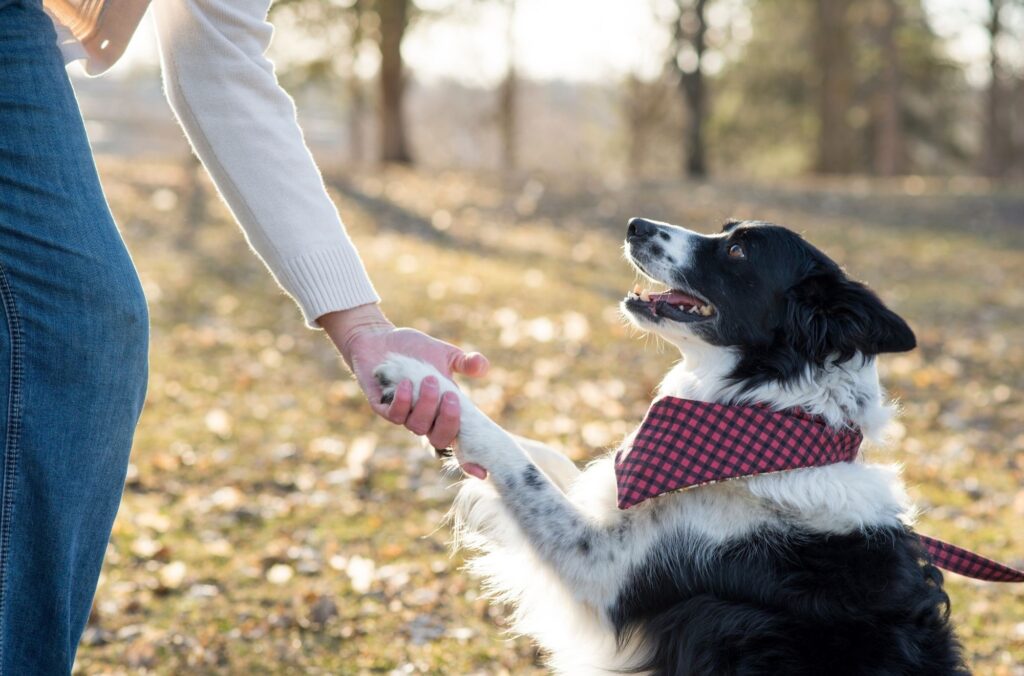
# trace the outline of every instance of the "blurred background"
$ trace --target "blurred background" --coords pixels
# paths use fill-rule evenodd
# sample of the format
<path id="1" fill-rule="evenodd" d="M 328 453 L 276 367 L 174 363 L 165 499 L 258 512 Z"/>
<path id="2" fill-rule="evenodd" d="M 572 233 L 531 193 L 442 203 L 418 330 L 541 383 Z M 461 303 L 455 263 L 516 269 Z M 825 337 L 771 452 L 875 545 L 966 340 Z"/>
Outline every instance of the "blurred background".
<path id="1" fill-rule="evenodd" d="M 1018 0 L 601 0 L 593 3 L 580 0 L 278 0 L 270 13 L 278 32 L 271 53 L 283 82 L 296 99 L 308 139 L 327 165 L 388 161 L 424 167 L 591 172 L 615 176 L 765 176 L 820 174 L 876 176 L 908 175 L 1024 177 L 1024 8 Z M 183 150 L 160 95 L 155 41 L 147 24 L 113 75 L 79 87 L 99 153 L 164 155 Z M 125 101 L 120 114 L 102 113 L 98 104 L 114 94 Z M 151 136 L 166 123 L 168 135 L 155 145 Z"/>
<path id="2" fill-rule="evenodd" d="M 796 228 L 875 289 L 918 332 L 919 350 L 880 358 L 883 381 L 904 412 L 889 447 L 867 449 L 870 460 L 902 463 L 925 532 L 1024 566 L 1024 81 L 1024 1 L 1004 0 L 278 0 L 270 13 L 277 32 L 271 53 L 331 192 L 393 319 L 489 355 L 494 371 L 471 387 L 475 401 L 511 430 L 545 440 L 581 462 L 611 447 L 644 415 L 653 387 L 679 355 L 626 329 L 615 306 L 635 280 L 619 249 L 626 221 L 637 214 L 711 232 L 727 217 L 761 218 Z M 192 154 L 162 95 L 154 33 L 146 21 L 120 65 L 99 80 L 72 74 L 110 202 L 143 279 L 153 318 L 151 386 L 104 572 L 76 673 L 544 674 L 529 642 L 505 634 L 506 609 L 488 604 L 448 551 L 444 521 L 453 481 L 412 437 L 373 418 L 327 340 L 309 330 L 251 252 Z M 976 674 L 1024 675 L 1024 589 L 948 576 L 954 616 Z"/>

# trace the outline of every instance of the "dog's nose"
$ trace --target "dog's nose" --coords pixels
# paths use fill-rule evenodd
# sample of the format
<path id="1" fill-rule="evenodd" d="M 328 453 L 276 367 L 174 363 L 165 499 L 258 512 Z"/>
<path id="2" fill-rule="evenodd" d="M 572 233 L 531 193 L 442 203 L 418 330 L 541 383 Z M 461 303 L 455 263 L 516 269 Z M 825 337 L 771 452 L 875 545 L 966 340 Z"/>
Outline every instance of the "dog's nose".
<path id="1" fill-rule="evenodd" d="M 635 239 L 639 240 L 648 239 L 658 232 L 658 228 L 656 224 L 642 218 L 633 218 L 628 222 L 627 235 L 627 239 L 631 240 Z"/>

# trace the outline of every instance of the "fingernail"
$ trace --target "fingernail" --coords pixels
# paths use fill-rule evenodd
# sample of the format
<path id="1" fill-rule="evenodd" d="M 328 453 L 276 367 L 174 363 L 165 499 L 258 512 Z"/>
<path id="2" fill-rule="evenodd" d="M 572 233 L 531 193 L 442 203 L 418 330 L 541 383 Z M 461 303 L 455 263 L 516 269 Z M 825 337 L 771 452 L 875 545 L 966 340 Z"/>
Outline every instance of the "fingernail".
<path id="1" fill-rule="evenodd" d="M 426 378 L 423 382 L 422 386 L 427 388 L 434 389 L 438 387 L 438 381 L 432 376 Z"/>

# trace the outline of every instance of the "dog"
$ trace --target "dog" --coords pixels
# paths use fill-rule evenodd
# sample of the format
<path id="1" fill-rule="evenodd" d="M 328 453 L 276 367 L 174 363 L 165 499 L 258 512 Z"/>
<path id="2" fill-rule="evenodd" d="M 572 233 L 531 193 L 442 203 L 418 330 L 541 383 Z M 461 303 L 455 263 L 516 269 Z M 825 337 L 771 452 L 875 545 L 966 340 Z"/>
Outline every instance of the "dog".
<path id="1" fill-rule="evenodd" d="M 857 460 L 708 484 L 655 497 L 627 510 L 618 508 L 614 451 L 581 470 L 560 453 L 502 430 L 431 365 L 393 354 L 376 372 L 386 395 L 407 378 L 417 387 L 427 375 L 459 395 L 462 411 L 456 458 L 483 466 L 489 479 L 464 481 L 452 510 L 456 545 L 476 553 L 468 564 L 492 597 L 513 607 L 513 629 L 532 638 L 545 652 L 550 669 L 559 674 L 769 675 L 805 676 L 968 674 L 949 617 L 949 602 L 939 570 L 930 564 L 910 526 L 915 515 L 895 468 Z M 637 288 L 620 303 L 629 322 L 679 348 L 683 358 L 661 382 L 657 395 L 734 405 L 758 405 L 777 411 L 799 408 L 835 429 L 855 425 L 867 438 L 880 441 L 896 409 L 880 387 L 875 361 L 879 354 L 912 350 L 917 343 L 911 328 L 870 290 L 797 233 L 767 222 L 731 220 L 717 234 L 705 235 L 662 222 L 632 218 L 625 241 L 626 257 L 643 277 L 670 290 L 656 294 Z M 618 451 L 629 452 L 630 437 Z"/>

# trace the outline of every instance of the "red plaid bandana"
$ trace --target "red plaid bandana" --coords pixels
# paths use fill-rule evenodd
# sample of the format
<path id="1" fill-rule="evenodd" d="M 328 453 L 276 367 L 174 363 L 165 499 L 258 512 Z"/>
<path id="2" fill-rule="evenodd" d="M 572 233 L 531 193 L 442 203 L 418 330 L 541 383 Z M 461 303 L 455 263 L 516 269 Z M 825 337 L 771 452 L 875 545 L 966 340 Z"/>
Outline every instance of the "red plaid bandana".
<path id="1" fill-rule="evenodd" d="M 720 481 L 794 469 L 854 461 L 863 438 L 856 428 L 831 428 L 824 420 L 797 409 L 773 411 L 763 406 L 734 406 L 669 397 L 655 401 L 637 432 L 630 448 L 618 453 L 615 464 L 619 509 L 627 509 L 647 499 L 671 492 Z M 922 544 L 935 565 L 969 577 L 1000 582 L 1024 582 L 1024 573 L 948 543 L 919 535 Z"/>
<path id="2" fill-rule="evenodd" d="M 626 509 L 646 499 L 672 491 L 724 480 L 792 469 L 852 461 L 856 456 L 863 437 L 858 430 L 851 428 L 837 430 L 829 427 L 825 422 L 798 409 L 776 412 L 762 406 L 735 406 L 666 397 L 654 402 L 638 431 L 631 448 L 616 458 L 619 509 Z"/>
<path id="3" fill-rule="evenodd" d="M 935 566 L 968 577 L 981 580 L 1000 582 L 1024 582 L 1024 571 L 1019 570 L 987 558 L 971 551 L 937 539 L 918 534 L 918 537 Z"/>

